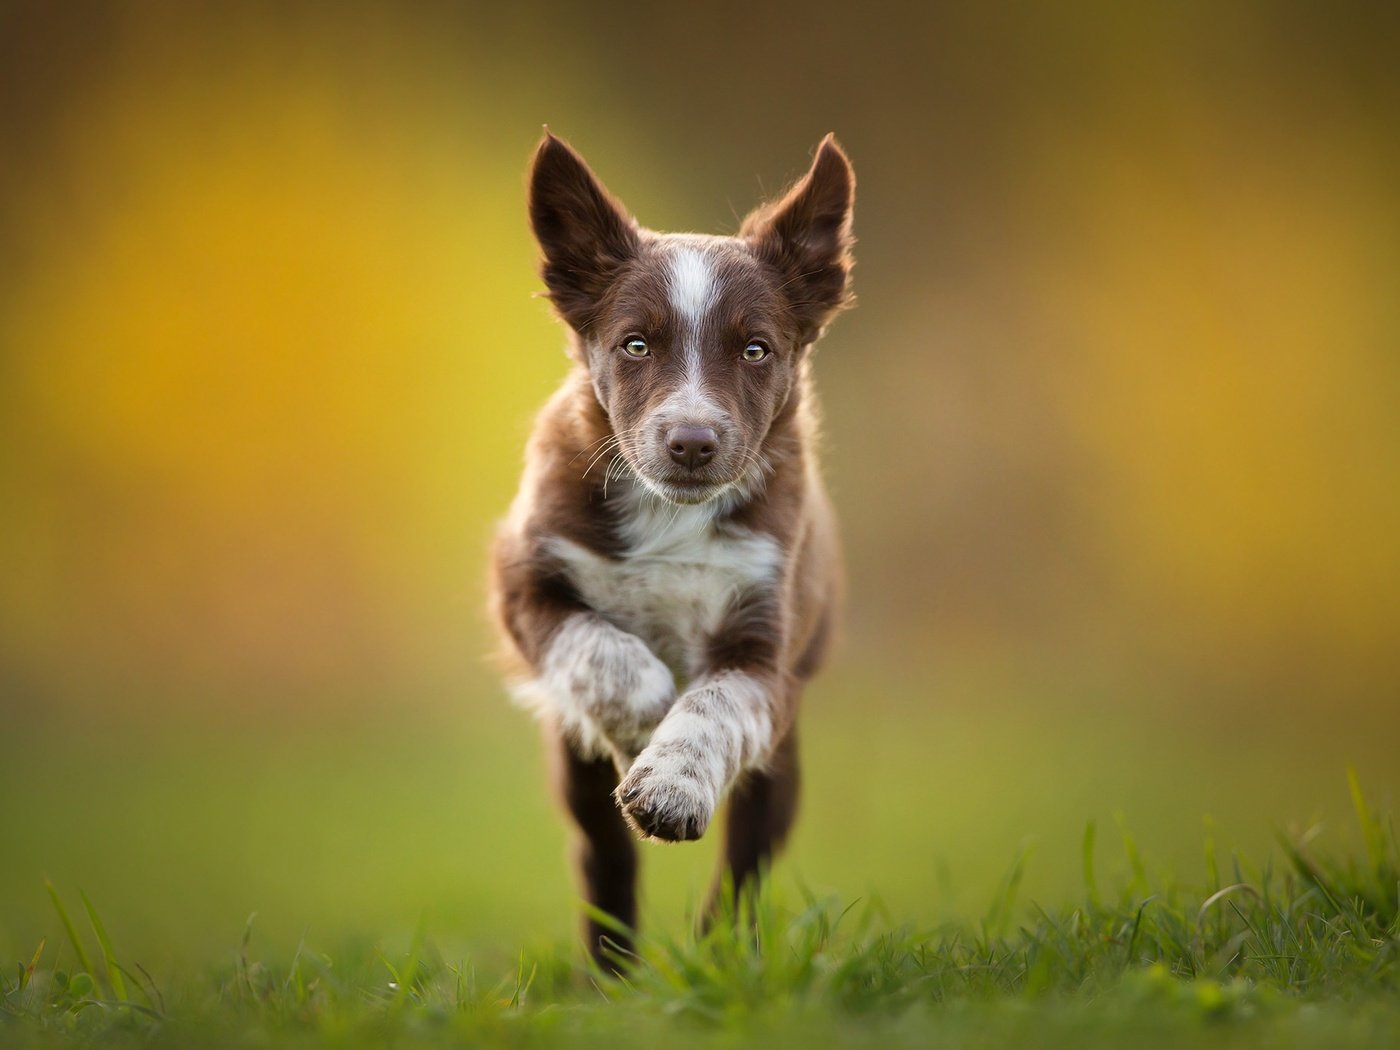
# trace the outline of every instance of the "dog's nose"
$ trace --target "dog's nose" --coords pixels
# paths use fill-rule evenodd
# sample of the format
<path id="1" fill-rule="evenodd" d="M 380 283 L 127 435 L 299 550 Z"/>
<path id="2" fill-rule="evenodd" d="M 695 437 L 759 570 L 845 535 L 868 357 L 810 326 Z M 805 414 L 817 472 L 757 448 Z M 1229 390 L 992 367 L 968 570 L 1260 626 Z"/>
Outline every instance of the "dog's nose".
<path id="1" fill-rule="evenodd" d="M 666 435 L 666 443 L 672 459 L 677 463 L 694 470 L 709 462 L 715 456 L 718 437 L 716 431 L 709 427 L 678 426 L 669 430 Z"/>

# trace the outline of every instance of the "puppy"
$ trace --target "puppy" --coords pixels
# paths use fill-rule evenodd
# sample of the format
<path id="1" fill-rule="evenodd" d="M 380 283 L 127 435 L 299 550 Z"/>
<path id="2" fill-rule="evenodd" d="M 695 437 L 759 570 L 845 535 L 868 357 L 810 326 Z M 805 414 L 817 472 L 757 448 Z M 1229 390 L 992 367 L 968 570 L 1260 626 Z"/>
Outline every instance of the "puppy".
<path id="1" fill-rule="evenodd" d="M 816 461 L 812 347 L 834 315 L 848 306 L 854 176 L 846 156 L 831 135 L 821 142 L 810 170 L 779 199 L 750 213 L 735 236 L 659 233 L 640 227 L 571 147 L 546 132 L 529 175 L 529 213 L 540 248 L 548 297 L 568 329 L 572 370 L 536 420 L 519 494 L 498 534 L 493 557 L 493 611 L 522 672 L 517 694 L 541 715 L 555 753 L 559 793 L 578 828 L 577 865 L 587 901 L 631 930 L 636 927 L 636 837 L 674 842 L 700 838 L 728 795 L 723 861 L 710 906 L 726 885 L 739 893 L 783 841 L 795 816 L 798 774 L 795 723 L 802 686 L 818 669 L 829 641 L 839 595 L 839 553 L 832 514 Z M 603 964 L 631 948 L 624 937 L 590 919 L 585 926 L 589 951 Z"/>

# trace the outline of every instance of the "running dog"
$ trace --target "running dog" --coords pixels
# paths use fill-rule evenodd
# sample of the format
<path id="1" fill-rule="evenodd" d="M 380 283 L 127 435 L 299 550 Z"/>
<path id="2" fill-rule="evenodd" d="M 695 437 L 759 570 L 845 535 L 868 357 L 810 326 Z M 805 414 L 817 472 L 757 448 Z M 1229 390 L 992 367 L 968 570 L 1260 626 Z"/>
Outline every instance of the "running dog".
<path id="1" fill-rule="evenodd" d="M 725 885 L 741 891 L 782 843 L 795 817 L 798 774 L 795 723 L 802 686 L 819 668 L 831 636 L 840 590 L 839 551 L 832 512 L 818 469 L 811 349 L 833 317 L 849 305 L 854 172 L 833 136 L 822 140 L 809 171 L 778 199 L 751 212 L 735 236 L 659 233 L 640 227 L 570 146 L 546 131 L 529 174 L 529 210 L 549 300 L 566 325 L 572 369 L 536 420 L 519 494 L 498 533 L 493 560 L 493 609 L 518 665 L 517 695 L 540 714 L 555 753 L 559 792 L 578 829 L 577 862 L 586 900 L 627 928 L 635 928 L 637 859 L 634 837 L 672 842 L 700 838 L 727 796 L 723 862 L 712 905 Z M 589 919 L 585 934 L 593 958 L 612 966 L 631 944 L 607 924 Z"/>

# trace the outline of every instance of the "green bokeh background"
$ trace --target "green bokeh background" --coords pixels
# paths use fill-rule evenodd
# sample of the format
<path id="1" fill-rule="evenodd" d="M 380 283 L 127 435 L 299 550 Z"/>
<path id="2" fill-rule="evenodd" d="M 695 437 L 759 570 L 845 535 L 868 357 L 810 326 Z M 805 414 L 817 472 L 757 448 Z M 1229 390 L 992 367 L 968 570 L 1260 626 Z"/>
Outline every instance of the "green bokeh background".
<path id="1" fill-rule="evenodd" d="M 562 333 L 541 299 L 522 201 L 524 166 L 543 122 L 574 143 L 645 224 L 731 232 L 747 209 L 801 171 L 822 134 L 835 130 L 857 166 L 858 309 L 837 323 L 819 350 L 828 468 L 847 542 L 852 590 L 842 650 L 807 698 L 805 815 L 780 878 L 850 897 L 878 894 L 898 918 L 978 914 L 1020 849 L 1031 846 L 1027 892 L 1049 900 L 1077 886 L 1083 823 L 1098 820 L 1105 873 L 1118 863 L 1105 835 L 1119 815 L 1156 863 L 1193 878 L 1206 834 L 1264 856 L 1276 829 L 1317 819 L 1344 838 L 1347 762 L 1384 806 L 1400 784 L 1400 412 L 1400 84 L 1394 14 L 1302 4 L 562 5 L 61 5 L 10 2 L 0 9 L 0 794 L 0 957 L 21 957 L 54 928 L 42 879 L 89 893 L 125 955 L 159 965 L 233 949 L 250 911 L 273 943 L 405 935 L 423 915 L 434 933 L 489 950 L 568 936 L 573 899 L 534 727 L 508 704 L 490 665 L 482 570 L 492 524 L 510 500 L 531 415 L 563 374 Z M 709 877 L 714 845 L 646 849 L 649 920 L 678 928 Z"/>

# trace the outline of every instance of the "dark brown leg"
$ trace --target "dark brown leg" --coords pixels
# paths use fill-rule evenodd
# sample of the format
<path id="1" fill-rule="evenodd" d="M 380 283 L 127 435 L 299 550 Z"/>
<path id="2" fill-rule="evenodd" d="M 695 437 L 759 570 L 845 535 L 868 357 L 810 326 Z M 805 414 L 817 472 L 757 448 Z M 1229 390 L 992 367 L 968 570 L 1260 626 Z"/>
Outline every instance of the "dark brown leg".
<path id="1" fill-rule="evenodd" d="M 795 726 L 779 744 L 767 772 L 749 774 L 734 787 L 728 804 L 722 860 L 705 914 L 706 926 L 725 904 L 724 895 L 730 891 L 736 915 L 746 889 L 757 884 L 757 879 L 764 874 L 771 857 L 783 844 L 796 816 L 799 784 L 799 769 Z"/>
<path id="2" fill-rule="evenodd" d="M 584 898 L 591 904 L 633 930 L 636 926 L 637 851 L 632 835 L 611 795 L 619 780 L 612 760 L 581 759 L 563 739 L 552 733 L 555 756 L 555 778 L 558 792 L 578 828 L 573 855 Z M 631 938 L 586 917 L 584 924 L 585 944 L 592 958 L 606 970 L 620 971 L 619 953 L 630 953 L 633 948 Z"/>

